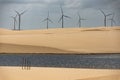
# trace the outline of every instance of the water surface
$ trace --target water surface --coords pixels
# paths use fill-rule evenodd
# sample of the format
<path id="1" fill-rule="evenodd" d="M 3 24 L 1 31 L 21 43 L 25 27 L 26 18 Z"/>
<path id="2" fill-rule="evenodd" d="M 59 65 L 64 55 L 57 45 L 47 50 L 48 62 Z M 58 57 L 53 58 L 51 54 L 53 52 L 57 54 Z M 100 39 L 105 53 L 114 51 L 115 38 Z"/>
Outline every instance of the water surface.
<path id="1" fill-rule="evenodd" d="M 22 66 L 24 64 L 24 60 L 25 58 L 27 62 L 28 60 L 28 64 L 32 67 L 54 67 L 69 68 L 88 68 L 103 69 L 120 69 L 120 54 L 106 54 L 92 55 L 94 54 L 88 55 L 72 55 L 64 54 L 66 55 L 54 54 L 50 55 L 52 54 L 0 54 L 0 66 Z"/>

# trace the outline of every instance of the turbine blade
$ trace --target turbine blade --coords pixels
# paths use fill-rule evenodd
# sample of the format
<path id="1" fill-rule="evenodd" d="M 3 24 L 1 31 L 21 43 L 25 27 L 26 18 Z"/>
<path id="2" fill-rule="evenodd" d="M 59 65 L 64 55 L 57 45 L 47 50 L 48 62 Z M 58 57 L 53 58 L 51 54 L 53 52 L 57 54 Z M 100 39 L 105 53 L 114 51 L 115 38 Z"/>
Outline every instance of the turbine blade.
<path id="1" fill-rule="evenodd" d="M 28 11 L 29 10 L 26 10 L 22 12 L 21 15 L 22 15 Z"/>
<path id="2" fill-rule="evenodd" d="M 12 17 L 15 21 L 16 22 L 17 22 L 16 17 L 17 19 L 17 14 L 15 17 L 11 16 L 11 19 Z"/>
<path id="3" fill-rule="evenodd" d="M 17 22 L 16 17 L 11 16 L 12 20 L 13 18 L 15 22 Z"/>
<path id="4" fill-rule="evenodd" d="M 64 17 L 68 18 L 72 18 L 71 17 L 64 15 Z"/>
<path id="5" fill-rule="evenodd" d="M 109 15 L 105 15 L 108 16 L 113 15 L 111 14 L 107 14 Z"/>
<path id="6" fill-rule="evenodd" d="M 62 19 L 62 17 L 61 17 L 58 22 L 59 23 Z"/>
<path id="7" fill-rule="evenodd" d="M 43 22 L 44 22 L 48 20 L 47 18 L 42 21 Z"/>
<path id="8" fill-rule="evenodd" d="M 81 20 L 86 20 L 88 19 L 81 18 Z"/>
<path id="9" fill-rule="evenodd" d="M 20 15 L 18 11 L 15 10 L 15 12 L 19 15 Z"/>
<path id="10" fill-rule="evenodd" d="M 104 16 L 106 15 L 103 10 L 99 9 Z"/>
<path id="11" fill-rule="evenodd" d="M 63 15 L 63 10 L 61 5 L 60 4 L 61 12 Z"/>
<path id="12" fill-rule="evenodd" d="M 50 19 L 47 19 L 52 23 L 54 22 Z"/>

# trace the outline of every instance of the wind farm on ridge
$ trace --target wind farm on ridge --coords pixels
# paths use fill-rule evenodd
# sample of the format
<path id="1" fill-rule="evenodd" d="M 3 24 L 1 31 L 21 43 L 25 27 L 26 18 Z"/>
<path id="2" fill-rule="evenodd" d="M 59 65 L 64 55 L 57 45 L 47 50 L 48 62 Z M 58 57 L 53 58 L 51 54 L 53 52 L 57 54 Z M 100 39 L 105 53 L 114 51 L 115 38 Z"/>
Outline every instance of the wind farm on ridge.
<path id="1" fill-rule="evenodd" d="M 64 27 L 65 25 L 66 20 L 70 21 L 68 20 L 71 19 L 72 21 L 72 17 L 69 16 L 65 14 L 65 12 L 62 7 L 61 5 L 60 8 L 61 15 L 59 19 L 59 20 L 53 21 L 54 20 L 50 19 L 50 13 L 49 10 L 47 14 L 47 18 L 46 18 L 41 22 L 45 22 L 46 20 L 46 24 L 47 28 L 46 26 L 47 30 L 49 27 L 49 22 L 53 24 L 57 23 L 57 21 L 58 21 L 59 24 L 61 24 L 61 28 L 66 28 Z M 100 14 L 103 15 L 104 19 L 103 17 L 103 23 L 104 25 L 102 26 L 107 27 L 107 22 L 109 21 L 110 24 L 111 22 L 111 27 L 116 25 L 116 22 L 114 18 L 115 17 L 115 13 L 106 14 L 102 9 L 98 9 L 99 12 L 100 10 Z M 21 20 L 22 15 L 23 15 L 27 12 L 29 12 L 29 10 L 26 10 L 20 13 L 19 12 L 15 10 L 16 16 L 11 18 L 15 19 L 14 20 L 13 27 L 14 29 L 12 30 L 16 30 L 15 29 L 20 31 L 21 30 L 22 18 Z M 82 26 L 82 21 L 87 21 L 85 20 L 89 21 L 91 19 L 86 19 L 82 18 L 82 15 L 81 17 L 79 10 L 77 14 L 76 12 L 77 18 L 78 16 L 78 20 L 77 24 L 79 28 L 84 26 Z M 14 28 L 17 27 L 17 21 L 18 23 L 18 29 Z M 24 20 L 24 17 L 23 18 Z"/>
<path id="2" fill-rule="evenodd" d="M 73 52 L 78 54 L 87 53 L 110 53 L 114 52 L 116 53 L 120 52 L 119 40 L 120 38 L 119 31 L 119 27 L 114 27 L 115 23 L 114 17 L 115 15 L 115 13 L 111 13 L 109 14 L 105 13 L 102 9 L 98 9 L 99 13 L 99 14 L 103 15 L 103 27 L 84 28 L 82 23 L 83 21 L 85 22 L 91 19 L 83 18 L 78 10 L 77 14 L 76 12 L 77 17 L 76 24 L 79 27 L 77 28 L 67 28 L 65 27 L 67 19 L 68 21 L 73 19 L 69 16 L 65 12 L 62 6 L 60 6 L 59 9 L 61 14 L 58 20 L 54 21 L 55 20 L 52 20 L 50 11 L 49 10 L 46 14 L 46 18 L 40 21 L 40 24 L 44 24 L 45 25 L 45 29 L 33 30 L 24 30 L 21 28 L 22 22 L 23 24 L 24 15 L 27 13 L 29 13 L 29 10 L 24 10 L 21 12 L 20 12 L 16 10 L 13 11 L 17 14 L 11 17 L 13 20 L 13 28 L 12 30 L 2 29 L 1 30 L 2 33 L 0 33 L 1 37 L 1 41 L 0 42 L 2 46 L 0 49 L 1 53 L 24 53 L 66 53 L 73 53 Z M 49 26 L 50 24 L 54 24 L 57 23 L 61 24 L 61 28 L 50 28 Z M 107 24 L 108 20 L 111 24 L 111 27 L 107 26 Z M 22 48 L 23 45 L 26 48 Z M 8 49 L 10 47 L 10 50 Z M 18 49 L 13 49 L 16 48 Z M 109 42 L 108 40 L 109 38 Z M 9 47 L 7 48 L 5 47 Z M 8 35 L 10 36 L 7 36 Z M 8 37 L 5 37 L 6 36 Z M 13 37 L 10 37 L 11 36 Z M 115 38 L 112 38 L 113 37 Z M 34 49 L 31 49 L 32 48 Z"/>
<path id="3" fill-rule="evenodd" d="M 94 64 L 99 67 L 103 66 L 108 67 L 108 65 L 106 64 L 115 64 L 119 66 L 115 61 L 119 61 L 119 56 L 117 56 L 120 52 L 120 27 L 118 23 L 119 22 L 116 18 L 117 13 L 113 11 L 108 11 L 102 7 L 95 10 L 95 11 L 92 9 L 89 13 L 89 9 L 88 8 L 88 13 L 82 13 L 81 8 L 77 9 L 73 8 L 72 11 L 68 12 L 69 11 L 72 5 L 70 3 L 70 6 L 66 6 L 66 7 L 70 7 L 65 9 L 65 6 L 60 5 L 61 6 L 57 5 L 56 9 L 48 9 L 45 7 L 43 11 L 39 11 L 40 9 L 35 9 L 36 7 L 31 10 L 24 7 L 20 10 L 18 9 L 19 7 L 14 8 L 14 10 L 12 7 L 11 14 L 10 14 L 9 10 L 8 13 L 4 13 L 4 17 L 6 18 L 5 14 L 9 15 L 9 17 L 5 22 L 0 25 L 4 26 L 0 28 L 0 60 L 4 60 L 0 62 L 0 63 L 4 64 L 6 62 L 10 63 L 9 57 L 10 58 L 13 64 L 19 64 L 18 60 L 20 60 L 20 67 L 12 66 L 0 66 L 0 80 L 16 80 L 20 79 L 25 80 L 39 80 L 75 80 L 120 80 L 120 75 L 119 77 L 120 72 L 119 70 L 93 69 L 69 68 L 43 67 L 45 66 L 39 67 L 34 67 L 31 65 L 36 64 L 48 64 L 46 65 L 52 64 L 52 66 L 56 66 L 54 64 L 55 61 L 58 65 L 65 66 L 63 65 L 70 66 L 73 60 L 73 66 L 82 65 L 82 63 L 86 63 L 85 67 L 89 65 L 93 68 L 95 68 L 96 67 L 88 62 L 90 62 Z M 41 2 L 35 2 L 38 0 L 31 0 L 29 1 L 33 3 L 27 4 L 27 0 L 22 1 L 22 0 L 20 2 L 21 4 L 25 1 L 25 5 L 32 5 L 36 4 L 38 8 L 40 8 L 44 3 Z M 83 1 L 81 0 L 58 0 L 59 1 L 71 1 L 74 5 L 75 6 L 79 6 L 73 1 Z M 58 1 L 56 0 L 44 0 L 42 2 L 47 1 L 50 3 L 52 1 Z M 16 59 L 16 54 L 20 54 L 22 58 L 18 57 Z M 90 24 L 92 25 L 96 25 L 97 27 L 94 26 L 90 27 L 86 27 L 86 25 L 90 26 Z M 62 64 L 58 61 L 61 60 L 62 62 L 66 62 L 66 64 Z M 81 57 L 78 57 L 78 55 L 83 55 L 81 56 L 88 55 L 84 57 L 86 58 Z M 3 24 L 10 24 L 7 27 L 2 25 Z M 46 5 L 49 7 L 54 7 L 51 5 Z M 6 58 L 5 55 L 10 55 L 10 56 Z M 68 55 L 73 57 L 73 58 L 65 56 Z M 104 60 L 108 61 L 108 63 L 104 63 L 105 62 Z M 11 54 L 15 55 L 11 58 Z M 5 3 L 4 1 L 0 2 L 1 3 Z M 72 56 L 72 55 L 76 55 L 77 57 Z M 79 62 L 79 58 L 82 60 L 80 61 Z M 102 57 L 99 55 L 104 55 Z M 108 55 L 113 55 L 109 57 Z M 51 61 L 46 61 L 44 60 L 49 60 Z M 113 65 L 111 65 L 115 67 L 117 66 Z M 9 6 L 6 7 L 9 9 Z M 41 57 L 38 57 L 39 54 Z M 52 56 L 56 56 L 57 57 L 52 57 Z M 36 59 L 37 56 L 39 59 Z M 36 57 L 34 56 L 32 55 L 36 55 Z M 89 55 L 93 55 L 92 57 Z M 53 13 L 56 12 L 56 14 Z M 106 56 L 104 56 L 105 53 Z M 100 0 L 95 0 L 98 1 Z M 94 11 L 93 13 L 92 10 Z M 55 27 L 50 27 L 53 26 Z M 39 3 L 39 7 L 38 6 Z"/>

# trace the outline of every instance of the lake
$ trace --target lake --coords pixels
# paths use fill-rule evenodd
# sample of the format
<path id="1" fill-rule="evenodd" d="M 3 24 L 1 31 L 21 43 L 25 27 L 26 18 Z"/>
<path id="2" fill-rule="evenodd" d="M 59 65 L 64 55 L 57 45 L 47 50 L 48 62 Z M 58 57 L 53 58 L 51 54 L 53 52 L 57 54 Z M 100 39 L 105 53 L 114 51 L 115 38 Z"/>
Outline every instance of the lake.
<path id="1" fill-rule="evenodd" d="M 31 67 L 51 67 L 68 68 L 83 68 L 100 69 L 120 69 L 120 54 L 99 54 L 79 55 L 69 54 L 71 55 L 67 54 L 62 55 L 60 54 L 0 54 L 0 66 L 16 66 L 20 67 L 23 66 L 27 66 L 27 65 Z"/>

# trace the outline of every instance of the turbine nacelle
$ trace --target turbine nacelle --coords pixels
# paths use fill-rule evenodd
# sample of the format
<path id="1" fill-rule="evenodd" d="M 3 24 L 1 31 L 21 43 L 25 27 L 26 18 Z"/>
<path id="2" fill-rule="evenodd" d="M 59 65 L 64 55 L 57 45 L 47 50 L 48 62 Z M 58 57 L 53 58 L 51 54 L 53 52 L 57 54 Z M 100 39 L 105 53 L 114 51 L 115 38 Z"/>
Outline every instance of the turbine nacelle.
<path id="1" fill-rule="evenodd" d="M 15 10 L 15 11 L 17 14 L 18 15 L 22 15 L 28 11 L 29 10 L 26 10 L 21 13 L 19 13 L 19 12 Z"/>
<path id="2" fill-rule="evenodd" d="M 105 12 L 103 10 L 99 9 L 104 16 L 106 17 L 107 16 L 111 16 L 113 14 L 105 14 Z"/>
<path id="3" fill-rule="evenodd" d="M 66 15 L 65 16 L 62 8 L 62 6 L 60 6 L 62 15 L 59 20 L 58 22 L 62 21 L 62 28 L 64 28 L 64 18 L 70 18 L 68 19 L 72 18 Z"/>
<path id="4" fill-rule="evenodd" d="M 13 18 L 15 22 L 17 22 L 16 17 L 17 19 L 17 15 L 15 16 L 11 16 L 11 18 Z"/>
<path id="5" fill-rule="evenodd" d="M 104 16 L 104 26 L 107 26 L 107 17 L 111 16 L 113 14 L 105 14 L 105 12 L 103 10 L 99 9 L 100 11 Z"/>
<path id="6" fill-rule="evenodd" d="M 48 14 L 47 18 L 42 21 L 43 22 L 47 21 L 47 28 L 48 30 L 48 26 L 49 22 L 53 23 L 53 22 L 49 17 L 49 12 L 48 10 Z"/>
<path id="7" fill-rule="evenodd" d="M 81 21 L 83 20 L 87 20 L 83 18 L 82 19 L 79 13 L 78 11 L 78 15 L 79 19 L 78 22 L 80 28 L 81 26 Z"/>
<path id="8" fill-rule="evenodd" d="M 21 13 L 19 13 L 19 12 L 15 10 L 15 11 L 17 14 L 19 18 L 19 30 L 21 30 L 20 26 L 21 28 L 21 15 L 25 14 L 28 10 L 26 10 Z"/>

